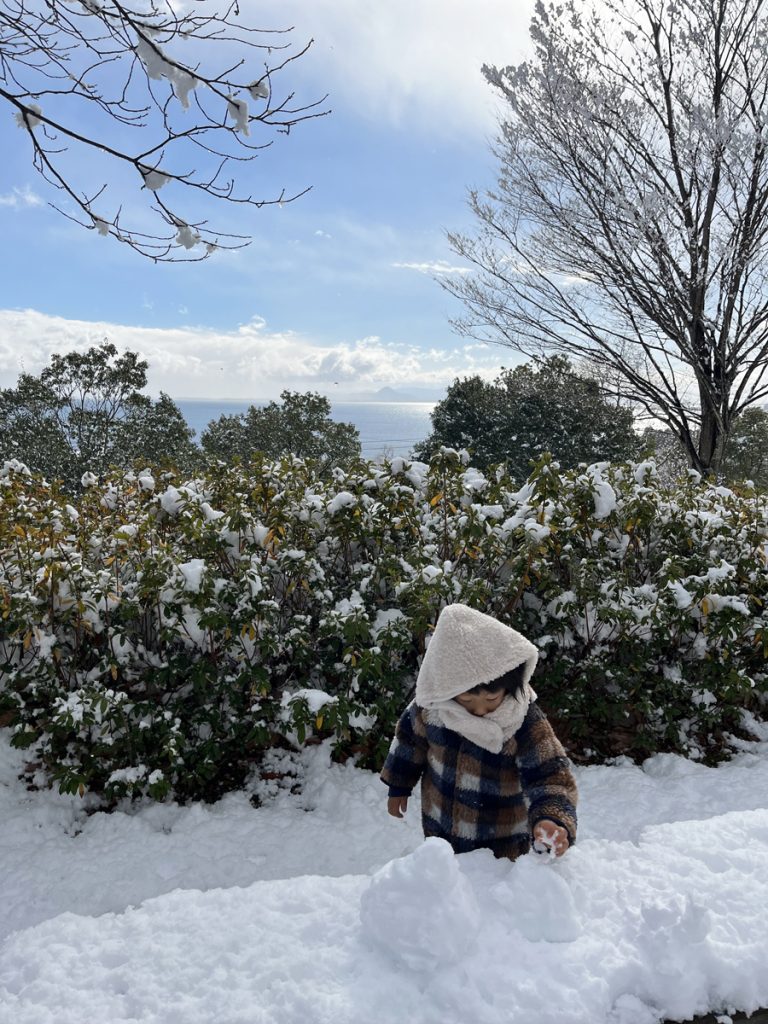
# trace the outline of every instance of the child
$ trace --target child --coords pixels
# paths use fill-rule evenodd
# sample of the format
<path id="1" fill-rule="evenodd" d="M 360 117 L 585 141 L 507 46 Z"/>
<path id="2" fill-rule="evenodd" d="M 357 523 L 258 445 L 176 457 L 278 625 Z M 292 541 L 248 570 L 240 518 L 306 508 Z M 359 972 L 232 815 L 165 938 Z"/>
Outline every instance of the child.
<path id="1" fill-rule="evenodd" d="M 425 655 L 416 683 L 415 700 L 403 711 L 381 777 L 389 788 L 388 813 L 401 818 L 412 790 L 421 777 L 422 825 L 425 836 L 437 836 L 448 841 L 457 854 L 485 847 L 499 857 L 516 858 L 529 850 L 532 839 L 537 850 L 549 849 L 558 857 L 575 841 L 577 789 L 567 758 L 529 684 L 539 656 L 536 648 L 524 636 L 486 615 L 459 603 L 443 609 Z"/>

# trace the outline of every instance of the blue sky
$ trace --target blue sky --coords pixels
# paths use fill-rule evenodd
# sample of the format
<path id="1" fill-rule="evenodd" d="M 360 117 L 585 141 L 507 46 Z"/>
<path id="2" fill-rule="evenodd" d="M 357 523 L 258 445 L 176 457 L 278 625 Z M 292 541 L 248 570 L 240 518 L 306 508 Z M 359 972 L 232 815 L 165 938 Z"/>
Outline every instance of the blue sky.
<path id="1" fill-rule="evenodd" d="M 0 225 L 0 386 L 12 386 L 21 367 L 36 373 L 54 352 L 82 348 L 108 337 L 120 347 L 138 350 L 150 361 L 150 388 L 177 397 L 272 398 L 283 388 L 314 389 L 339 398 L 371 392 L 382 386 L 441 388 L 462 373 L 493 374 L 516 359 L 510 350 L 468 343 L 454 334 L 448 319 L 459 307 L 433 280 L 432 268 L 456 265 L 444 231 L 471 228 L 465 189 L 492 185 L 496 169 L 488 147 L 495 128 L 495 98 L 480 74 L 481 63 L 514 63 L 524 55 L 533 0 L 390 0 L 386 4 L 349 0 L 243 1 L 243 19 L 257 25 L 294 26 L 297 43 L 314 36 L 313 50 L 282 77 L 307 102 L 328 92 L 332 115 L 300 126 L 247 168 L 265 195 L 312 185 L 312 192 L 295 203 L 250 212 L 244 227 L 255 239 L 248 249 L 194 265 L 156 266 L 115 242 L 74 226 L 46 207 L 51 192 L 31 167 L 26 141 L 7 111 L 0 122 Z"/>

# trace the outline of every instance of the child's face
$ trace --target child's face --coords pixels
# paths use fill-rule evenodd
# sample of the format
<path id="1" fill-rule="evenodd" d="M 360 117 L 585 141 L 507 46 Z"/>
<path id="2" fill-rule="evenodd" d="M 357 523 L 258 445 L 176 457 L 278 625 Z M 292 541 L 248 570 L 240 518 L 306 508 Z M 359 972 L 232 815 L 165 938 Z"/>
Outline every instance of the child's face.
<path id="1" fill-rule="evenodd" d="M 495 691 L 481 690 L 475 693 L 464 691 L 453 699 L 472 714 L 481 717 L 494 711 L 500 706 L 507 692 L 503 690 Z"/>

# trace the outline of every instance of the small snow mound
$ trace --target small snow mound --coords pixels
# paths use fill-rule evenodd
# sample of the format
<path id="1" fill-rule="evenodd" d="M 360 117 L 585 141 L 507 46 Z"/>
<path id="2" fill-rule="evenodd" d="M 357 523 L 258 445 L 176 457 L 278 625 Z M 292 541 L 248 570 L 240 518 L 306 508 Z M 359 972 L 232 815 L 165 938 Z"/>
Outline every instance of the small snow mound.
<path id="1" fill-rule="evenodd" d="M 582 934 L 583 928 L 570 887 L 554 865 L 538 862 L 537 855 L 531 854 L 516 861 L 507 878 L 496 886 L 494 893 L 498 905 L 509 909 L 509 920 L 513 928 L 531 942 L 569 943 L 574 941 Z"/>
<path id="2" fill-rule="evenodd" d="M 440 966 L 455 964 L 471 951 L 480 927 L 480 912 L 471 884 L 461 872 L 457 859 L 447 841 L 433 837 L 427 839 L 410 855 L 390 862 L 374 875 L 368 888 L 362 893 L 360 914 L 364 935 L 387 954 L 414 970 L 432 970 Z"/>
<path id="3" fill-rule="evenodd" d="M 617 999 L 609 1018 L 610 1024 L 658 1024 L 659 1020 L 658 1012 L 644 1003 L 638 998 L 631 994 L 624 994 Z"/>

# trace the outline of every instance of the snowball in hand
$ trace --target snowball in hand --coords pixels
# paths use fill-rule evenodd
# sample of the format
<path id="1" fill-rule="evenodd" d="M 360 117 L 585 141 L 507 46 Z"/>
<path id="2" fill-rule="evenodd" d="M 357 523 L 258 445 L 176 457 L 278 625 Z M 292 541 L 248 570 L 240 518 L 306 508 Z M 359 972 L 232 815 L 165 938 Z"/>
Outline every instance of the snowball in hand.
<path id="1" fill-rule="evenodd" d="M 374 875 L 369 886 L 362 895 L 360 915 L 364 934 L 370 941 L 388 954 L 414 970 L 429 970 L 441 965 L 456 963 L 470 952 L 480 927 L 480 912 L 471 885 L 460 869 L 457 859 L 447 841 L 433 837 L 427 839 L 410 855 L 390 862 Z"/>

